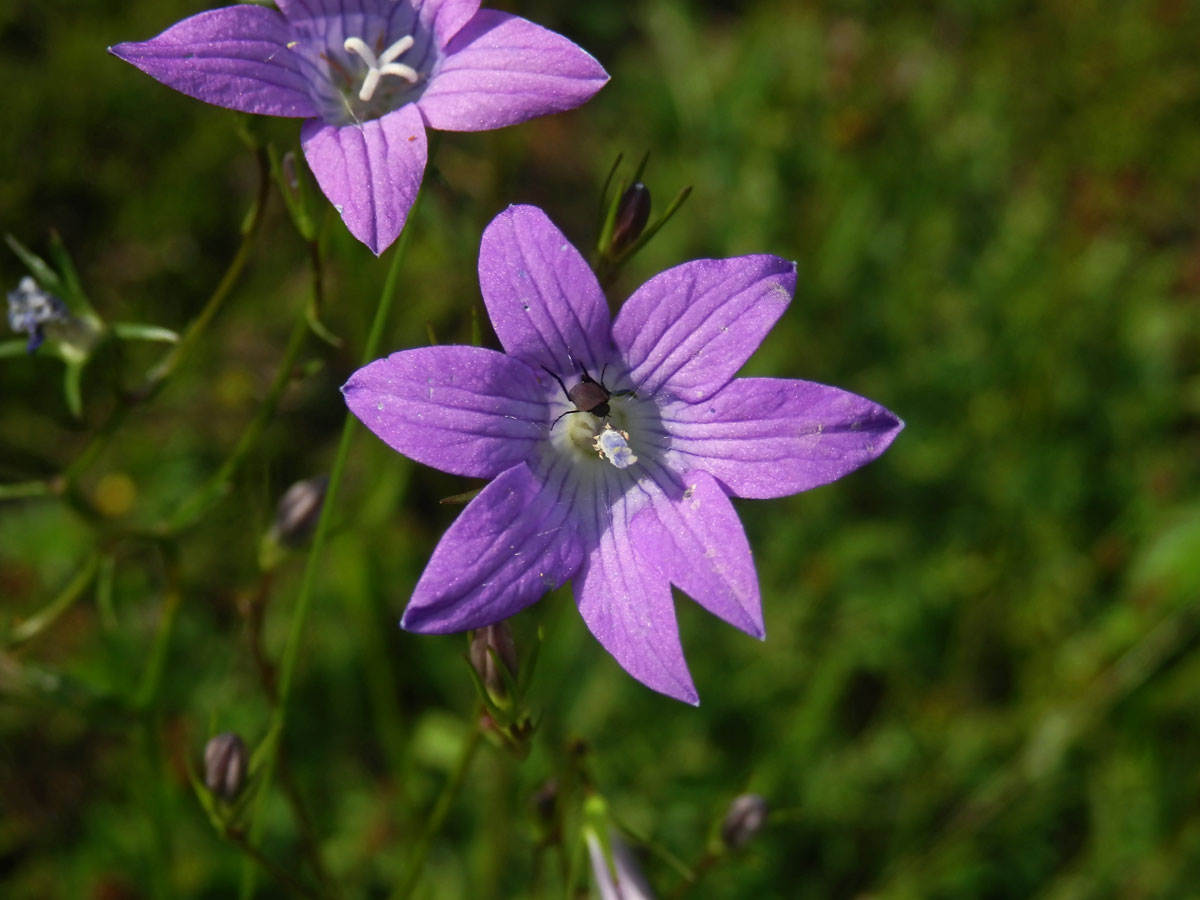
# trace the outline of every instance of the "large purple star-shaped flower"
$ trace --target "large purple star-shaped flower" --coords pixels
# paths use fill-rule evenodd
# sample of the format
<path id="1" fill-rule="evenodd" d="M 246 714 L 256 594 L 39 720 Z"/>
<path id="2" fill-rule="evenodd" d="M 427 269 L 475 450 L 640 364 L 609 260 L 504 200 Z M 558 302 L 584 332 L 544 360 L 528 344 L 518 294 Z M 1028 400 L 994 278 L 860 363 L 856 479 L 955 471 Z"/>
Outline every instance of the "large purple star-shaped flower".
<path id="1" fill-rule="evenodd" d="M 442 538 L 416 587 L 401 624 L 414 632 L 445 633 L 477 628 L 511 616 L 573 577 L 577 605 L 590 631 L 631 675 L 656 690 L 689 703 L 699 702 L 682 651 L 670 589 L 673 583 L 714 615 L 760 639 L 764 634 L 758 583 L 748 542 L 729 497 L 779 497 L 831 482 L 882 454 L 903 424 L 882 406 L 842 390 L 799 380 L 733 377 L 790 303 L 796 279 L 794 263 L 766 255 L 689 262 L 657 275 L 632 294 L 613 322 L 600 286 L 580 254 L 538 208 L 514 205 L 491 222 L 482 239 L 479 268 L 482 297 L 505 353 L 467 346 L 440 346 L 401 351 L 358 370 L 343 388 L 349 408 L 390 446 L 415 460 L 458 475 L 494 479 L 474 498 Z"/>
<path id="2" fill-rule="evenodd" d="M 324 193 L 338 210 L 351 233 L 378 255 L 399 236 L 422 179 L 427 155 L 425 127 L 449 131 L 485 131 L 582 105 L 608 80 L 597 60 L 562 36 L 508 13 L 479 9 L 480 0 L 277 0 L 279 11 L 258 5 L 241 4 L 204 12 L 181 21 L 149 41 L 117 44 L 110 51 L 167 85 L 202 101 L 244 112 L 306 118 L 300 137 L 306 158 Z"/>

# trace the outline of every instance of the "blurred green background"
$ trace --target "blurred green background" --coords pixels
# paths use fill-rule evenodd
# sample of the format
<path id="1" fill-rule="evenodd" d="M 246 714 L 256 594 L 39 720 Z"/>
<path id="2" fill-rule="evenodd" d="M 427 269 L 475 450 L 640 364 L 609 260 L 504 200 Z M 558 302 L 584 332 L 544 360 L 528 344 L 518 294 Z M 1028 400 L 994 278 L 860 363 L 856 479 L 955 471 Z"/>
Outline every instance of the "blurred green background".
<path id="1" fill-rule="evenodd" d="M 532 692 L 542 726 L 524 763 L 487 748 L 432 849 L 422 898 L 563 896 L 561 885 L 537 856 L 529 800 L 582 738 L 595 784 L 622 823 L 692 866 L 729 801 L 745 789 L 766 795 L 776 812 L 766 832 L 706 874 L 687 896 L 726 898 L 1189 898 L 1200 893 L 1200 7 L 1185 1 L 767 2 L 728 5 L 680 0 L 517 0 L 500 5 L 574 38 L 607 66 L 613 81 L 583 109 L 509 129 L 443 138 L 383 346 L 469 340 L 480 303 L 474 265 L 481 229 L 508 202 L 537 202 L 583 248 L 590 243 L 600 185 L 616 154 L 652 153 L 646 179 L 659 207 L 688 183 L 693 197 L 615 286 L 618 299 L 655 272 L 690 258 L 770 251 L 799 261 L 797 299 L 746 370 L 836 384 L 884 403 L 908 428 L 880 461 L 834 485 L 781 501 L 737 503 L 757 558 L 769 636 L 761 645 L 678 599 L 683 639 L 703 705 L 695 710 L 641 688 L 596 645 L 561 590 L 514 621 L 519 644 L 547 633 Z M 135 410 L 78 484 L 99 522 L 50 497 L 0 504 L 0 894 L 7 898 L 233 897 L 244 857 L 211 828 L 186 779 L 212 731 L 236 730 L 257 744 L 270 716 L 247 636 L 247 611 L 265 603 L 265 653 L 277 658 L 292 614 L 304 554 L 294 554 L 268 586 L 258 574 L 258 542 L 288 484 L 328 471 L 344 413 L 338 390 L 360 355 L 386 267 L 331 223 L 323 319 L 344 347 L 309 340 L 277 414 L 220 503 L 168 548 L 136 537 L 212 475 L 255 415 L 310 292 L 306 251 L 275 195 L 248 270 L 196 352 L 152 401 Z M 107 44 L 149 37 L 205 4 L 178 0 L 9 0 L 0 7 L 0 227 L 43 255 L 56 228 L 104 317 L 186 328 L 228 263 L 255 186 L 255 159 L 238 138 L 239 117 L 180 96 L 105 53 Z M 342 897 L 383 897 L 399 876 L 475 709 L 460 637 L 412 637 L 394 625 L 433 545 L 458 510 L 437 500 L 478 485 L 415 466 L 359 432 L 307 624 L 285 742 L 292 782 Z M 72 463 L 116 401 L 120 375 L 144 371 L 161 350 L 127 343 L 90 365 L 82 422 L 71 418 L 60 390 L 61 364 L 46 354 L 0 360 L 0 484 L 50 478 Z M 265 807 L 264 853 L 305 879 L 304 852 L 278 786 Z M 51 627 L 17 647 L 11 633 L 79 576 L 94 558 L 100 575 Z M 139 691 L 168 595 L 180 600 L 159 689 L 139 712 Z M 285 150 L 296 142 L 296 122 L 255 119 L 253 129 Z M 644 867 L 664 897 L 680 875 L 653 852 Z M 0 281 L 10 290 L 25 272 L 14 255 L 0 255 Z M 258 896 L 287 895 L 262 877 Z"/>

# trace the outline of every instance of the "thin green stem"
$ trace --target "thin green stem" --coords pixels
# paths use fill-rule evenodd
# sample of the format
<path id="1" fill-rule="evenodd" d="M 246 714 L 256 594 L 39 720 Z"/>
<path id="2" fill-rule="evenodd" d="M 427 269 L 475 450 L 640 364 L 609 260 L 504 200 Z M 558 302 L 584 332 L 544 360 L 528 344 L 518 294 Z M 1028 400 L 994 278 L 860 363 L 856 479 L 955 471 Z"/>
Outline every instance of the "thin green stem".
<path id="1" fill-rule="evenodd" d="M 167 524 L 167 532 L 172 534 L 192 524 L 227 491 L 233 475 L 257 442 L 276 412 L 282 396 L 290 381 L 298 358 L 308 333 L 308 321 L 306 309 L 294 323 L 285 351 L 267 395 L 251 423 L 243 433 L 233 451 L 209 481 L 178 508 Z"/>
<path id="2" fill-rule="evenodd" d="M 8 638 L 8 646 L 15 647 L 37 636 L 52 624 L 80 598 L 95 576 L 100 564 L 101 556 L 97 553 L 93 553 L 74 577 L 52 601 L 38 612 L 16 626 Z"/>
<path id="3" fill-rule="evenodd" d="M 252 811 L 251 836 L 257 842 L 262 826 L 261 806 L 268 793 L 286 722 L 287 709 L 314 584 L 331 524 L 338 491 L 348 458 L 350 445 L 355 429 L 355 418 L 347 412 L 331 470 L 324 501 L 307 559 L 279 669 L 278 700 L 273 709 L 271 723 L 267 734 L 261 786 Z M 395 245 L 378 306 L 369 331 L 362 358 L 364 364 L 372 360 L 376 355 L 394 299 L 401 269 L 409 246 L 412 227 L 423 195 L 419 193 L 410 213 L 409 222 Z M 246 900 L 253 894 L 254 868 L 243 869 L 241 896 Z"/>
<path id="4" fill-rule="evenodd" d="M 30 481 L 3 485 L 0 485 L 0 501 L 50 496 L 55 493 L 50 483 L 46 481 Z"/>
<path id="5" fill-rule="evenodd" d="M 248 262 L 253 243 L 262 221 L 270 186 L 268 153 L 265 148 L 259 147 L 256 152 L 259 178 L 257 195 L 238 250 L 225 273 L 198 316 L 189 325 L 180 339 L 148 373 L 145 383 L 139 393 L 139 399 L 150 396 L 175 371 L 179 364 L 193 349 L 224 303 Z"/>
<path id="6" fill-rule="evenodd" d="M 465 740 L 455 767 L 437 800 L 424 829 L 417 842 L 407 875 L 390 897 L 394 900 L 407 900 L 412 894 L 420 880 L 429 851 L 464 783 L 472 762 L 481 742 L 482 732 L 475 722 Z"/>
<path id="7" fill-rule="evenodd" d="M 316 899 L 319 895 L 296 880 L 282 867 L 271 860 L 247 840 L 245 836 L 239 829 L 230 828 L 225 831 L 225 836 L 246 855 L 248 860 L 267 871 L 273 878 L 290 891 L 301 896 Z"/>
<path id="8" fill-rule="evenodd" d="M 174 547 L 164 543 L 163 552 L 165 557 L 166 581 L 161 614 L 156 635 L 143 674 L 141 683 L 132 704 L 135 709 L 143 713 L 151 710 L 156 706 L 171 638 L 182 600 L 181 577 Z"/>
<path id="9" fill-rule="evenodd" d="M 226 271 L 197 318 L 190 324 L 178 343 L 174 344 L 148 373 L 141 386 L 118 402 L 82 452 L 63 472 L 63 477 L 71 482 L 89 468 L 107 446 L 133 408 L 150 399 L 191 352 L 224 303 L 248 262 L 262 222 L 270 186 L 269 163 L 265 149 L 257 148 L 258 184 L 255 199 L 238 248 Z"/>
<path id="10" fill-rule="evenodd" d="M 134 710 L 141 714 L 140 728 L 150 777 L 146 779 L 151 821 L 151 840 L 154 850 L 151 875 L 153 897 L 164 898 L 171 896 L 170 864 L 172 856 L 169 799 L 166 789 L 167 779 L 165 756 L 161 744 L 159 702 L 159 693 L 169 645 L 181 600 L 181 588 L 178 561 L 172 547 L 164 546 L 165 584 L 162 612 L 152 648 L 143 675 L 141 684 L 132 704 Z"/>

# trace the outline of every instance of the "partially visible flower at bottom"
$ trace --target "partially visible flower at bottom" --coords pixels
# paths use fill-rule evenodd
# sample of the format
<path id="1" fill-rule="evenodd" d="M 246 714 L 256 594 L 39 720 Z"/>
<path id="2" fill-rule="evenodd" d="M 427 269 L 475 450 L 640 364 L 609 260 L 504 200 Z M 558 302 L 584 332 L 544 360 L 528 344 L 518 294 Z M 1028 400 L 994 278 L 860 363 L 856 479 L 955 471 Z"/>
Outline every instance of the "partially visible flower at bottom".
<path id="1" fill-rule="evenodd" d="M 609 829 L 609 842 L 611 850 L 612 862 L 610 866 L 598 836 L 589 829 L 586 836 L 593 874 L 601 900 L 654 900 L 653 892 L 643 876 L 631 850 L 614 830 Z"/>
<path id="2" fill-rule="evenodd" d="M 688 262 L 653 277 L 627 300 L 614 322 L 595 276 L 581 256 L 539 208 L 514 205 L 495 218 L 483 235 L 479 259 L 480 289 L 504 353 L 476 347 L 440 346 L 401 351 L 358 370 L 342 389 L 351 410 L 392 448 L 420 462 L 461 476 L 494 479 L 470 503 L 439 542 L 400 623 L 412 632 L 445 633 L 480 628 L 511 616 L 573 577 L 576 605 L 592 634 L 631 675 L 657 691 L 693 704 L 699 701 L 681 647 L 671 591 L 674 584 L 710 612 L 755 637 L 764 637 L 759 587 L 748 541 L 729 497 L 776 498 L 831 482 L 882 454 L 903 426 L 896 416 L 873 402 L 836 388 L 804 381 L 767 378 L 733 378 L 790 303 L 796 279 L 794 263 L 768 255 Z"/>
<path id="3" fill-rule="evenodd" d="M 46 324 L 57 322 L 67 322 L 71 317 L 63 301 L 42 289 L 32 277 L 26 276 L 20 280 L 17 288 L 7 294 L 9 326 L 13 331 L 30 335 L 27 348 L 29 353 L 34 353 L 44 341 Z"/>

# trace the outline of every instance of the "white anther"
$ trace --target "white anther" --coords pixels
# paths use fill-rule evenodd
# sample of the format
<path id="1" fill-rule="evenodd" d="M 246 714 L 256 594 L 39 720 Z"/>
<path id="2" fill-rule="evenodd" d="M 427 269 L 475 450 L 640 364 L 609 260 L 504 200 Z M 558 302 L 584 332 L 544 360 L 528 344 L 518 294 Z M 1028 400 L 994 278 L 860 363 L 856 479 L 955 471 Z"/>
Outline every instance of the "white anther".
<path id="1" fill-rule="evenodd" d="M 347 37 L 343 45 L 345 50 L 356 54 L 366 63 L 368 70 L 359 93 L 359 99 L 364 102 L 370 101 L 382 77 L 386 75 L 393 75 L 404 79 L 414 85 L 419 79 L 419 73 L 412 67 L 394 61 L 412 47 L 415 41 L 412 36 L 406 35 L 392 44 L 377 58 L 368 45 L 359 37 Z"/>
<path id="2" fill-rule="evenodd" d="M 629 446 L 628 441 L 629 436 L 627 432 L 612 429 L 611 425 L 605 424 L 603 430 L 595 435 L 593 445 L 602 458 L 607 459 L 615 468 L 624 469 L 637 462 L 637 457 Z"/>

